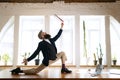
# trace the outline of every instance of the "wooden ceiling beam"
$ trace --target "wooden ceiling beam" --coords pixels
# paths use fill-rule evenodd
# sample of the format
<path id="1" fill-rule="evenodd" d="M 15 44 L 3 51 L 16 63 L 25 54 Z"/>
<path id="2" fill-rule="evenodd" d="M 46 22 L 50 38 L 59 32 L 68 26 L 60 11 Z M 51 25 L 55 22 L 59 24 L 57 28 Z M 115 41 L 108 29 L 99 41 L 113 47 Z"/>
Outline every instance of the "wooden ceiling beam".
<path id="1" fill-rule="evenodd" d="M 13 3 L 51 3 L 55 0 L 0 0 L 0 2 L 4 2 Z"/>
<path id="2" fill-rule="evenodd" d="M 70 3 L 74 2 L 83 3 L 92 2 L 90 3 L 95 2 L 116 2 L 116 0 L 64 0 L 66 4 L 67 3 Z"/>
<path id="3" fill-rule="evenodd" d="M 15 3 L 51 3 L 55 1 L 64 1 L 66 3 L 73 3 L 74 2 L 83 3 L 92 2 L 90 3 L 95 2 L 116 2 L 116 0 L 0 0 L 0 2 L 4 2 Z"/>

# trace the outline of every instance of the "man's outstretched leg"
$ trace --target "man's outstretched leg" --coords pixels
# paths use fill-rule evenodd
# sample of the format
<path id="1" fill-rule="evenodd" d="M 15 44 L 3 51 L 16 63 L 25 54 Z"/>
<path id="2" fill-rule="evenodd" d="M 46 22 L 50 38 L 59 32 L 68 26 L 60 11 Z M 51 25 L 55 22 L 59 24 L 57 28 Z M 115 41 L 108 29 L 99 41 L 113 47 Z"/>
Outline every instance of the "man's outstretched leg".
<path id="1" fill-rule="evenodd" d="M 42 63 L 39 67 L 30 69 L 25 70 L 21 70 L 19 66 L 18 68 L 12 70 L 12 72 L 11 70 L 12 74 L 15 74 L 24 73 L 28 75 L 32 74 L 36 74 L 41 71 L 45 68 L 48 67 L 43 64 Z"/>

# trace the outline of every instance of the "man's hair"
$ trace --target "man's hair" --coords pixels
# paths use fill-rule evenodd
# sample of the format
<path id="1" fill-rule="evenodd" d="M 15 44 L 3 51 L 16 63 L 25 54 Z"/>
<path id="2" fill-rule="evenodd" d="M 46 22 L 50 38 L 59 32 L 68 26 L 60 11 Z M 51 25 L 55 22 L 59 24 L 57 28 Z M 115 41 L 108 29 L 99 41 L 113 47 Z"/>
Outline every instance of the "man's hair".
<path id="1" fill-rule="evenodd" d="M 41 37 L 42 30 L 40 30 L 40 32 L 38 34 L 39 39 L 42 39 L 42 35 Z"/>

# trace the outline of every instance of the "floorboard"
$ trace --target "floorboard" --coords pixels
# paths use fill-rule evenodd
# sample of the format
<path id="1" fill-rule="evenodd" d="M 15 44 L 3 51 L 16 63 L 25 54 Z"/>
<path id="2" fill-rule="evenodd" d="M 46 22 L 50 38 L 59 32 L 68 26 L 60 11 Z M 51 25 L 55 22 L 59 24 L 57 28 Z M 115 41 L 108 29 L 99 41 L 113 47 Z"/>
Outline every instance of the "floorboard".
<path id="1" fill-rule="evenodd" d="M 23 74 L 15 75 L 11 75 L 10 70 L 12 69 L 5 69 L 1 71 L 0 72 L 0 80 L 11 80 L 9 79 L 14 80 L 55 80 L 53 79 L 62 80 L 67 79 L 71 80 L 75 79 L 84 80 L 120 80 L 120 70 L 118 69 L 104 69 L 101 74 L 102 75 L 100 75 L 93 77 L 92 78 L 91 74 L 94 74 L 95 69 L 93 68 L 74 68 L 76 67 L 68 68 L 72 70 L 72 73 L 70 74 L 61 74 L 61 68 L 59 67 L 49 67 L 40 72 L 36 75 L 27 75 Z"/>

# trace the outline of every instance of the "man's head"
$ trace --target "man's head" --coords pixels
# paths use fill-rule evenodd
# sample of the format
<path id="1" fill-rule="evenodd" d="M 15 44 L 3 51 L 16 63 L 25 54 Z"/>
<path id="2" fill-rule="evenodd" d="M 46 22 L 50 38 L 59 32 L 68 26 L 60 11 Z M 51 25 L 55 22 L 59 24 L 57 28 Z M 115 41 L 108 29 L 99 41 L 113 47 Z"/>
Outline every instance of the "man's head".
<path id="1" fill-rule="evenodd" d="M 50 39 L 51 37 L 51 35 L 46 33 L 47 32 L 44 32 L 41 30 L 38 35 L 39 39 Z"/>

